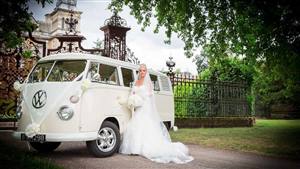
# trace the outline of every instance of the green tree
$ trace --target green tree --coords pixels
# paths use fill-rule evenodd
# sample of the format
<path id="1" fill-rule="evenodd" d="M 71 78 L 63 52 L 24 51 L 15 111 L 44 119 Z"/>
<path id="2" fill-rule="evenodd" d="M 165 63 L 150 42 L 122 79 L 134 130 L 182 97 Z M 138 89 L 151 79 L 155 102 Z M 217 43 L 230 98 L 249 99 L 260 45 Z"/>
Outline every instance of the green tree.
<path id="1" fill-rule="evenodd" d="M 209 79 L 213 79 L 215 75 L 215 80 L 231 82 L 235 82 L 246 83 L 246 88 L 247 88 L 246 92 L 248 103 L 251 107 L 252 111 L 254 111 L 254 107 L 255 95 L 252 89 L 252 85 L 256 79 L 258 73 L 256 68 L 252 65 L 250 65 L 243 59 L 228 56 L 221 59 L 221 58 L 214 60 L 212 60 L 208 63 L 210 63 L 209 67 L 200 73 L 200 79 L 209 80 Z M 194 90 L 197 91 L 197 89 Z M 198 92 L 193 92 L 196 93 Z"/>
<path id="2" fill-rule="evenodd" d="M 276 98 L 283 98 L 293 102 L 299 105 L 300 99 L 299 94 L 300 70 L 300 10 L 298 9 L 300 5 L 300 1 L 292 0 L 230 0 L 226 1 L 222 0 L 152 0 L 148 1 L 132 0 L 113 0 L 109 8 L 120 11 L 125 4 L 131 9 L 131 13 L 144 28 L 150 25 L 152 16 L 157 19 L 157 24 L 154 32 L 158 32 L 161 27 L 165 27 L 166 42 L 169 43 L 173 32 L 177 33 L 178 37 L 184 41 L 185 45 L 186 56 L 191 58 L 194 49 L 201 46 L 205 51 L 206 56 L 213 62 L 219 58 L 224 58 L 231 56 L 243 57 L 246 64 L 255 66 L 262 74 L 268 78 L 260 78 L 265 85 L 258 85 L 256 86 L 265 92 L 261 92 L 264 98 L 272 97 L 272 94 L 281 95 Z"/>
<path id="3" fill-rule="evenodd" d="M 0 3 L 0 46 L 6 48 L 14 48 L 22 43 L 23 41 L 22 36 L 21 38 L 22 33 L 30 31 L 32 32 L 36 27 L 36 26 L 32 21 L 32 16 L 28 11 L 28 4 L 29 0 L 1 0 Z M 52 0 L 35 0 L 44 7 L 46 3 L 51 3 L 54 1 Z"/>
<path id="4" fill-rule="evenodd" d="M 196 55 L 193 61 L 194 61 L 197 67 L 198 74 L 199 73 L 200 73 L 206 69 L 207 69 L 209 65 L 208 64 L 208 57 L 206 56 L 205 55 L 202 51 L 200 55 Z"/>
<path id="5" fill-rule="evenodd" d="M 192 54 L 190 50 L 201 45 L 212 45 L 213 54 L 216 54 L 229 49 L 239 54 L 256 57 L 260 57 L 272 48 L 290 47 L 292 51 L 299 51 L 300 33 L 300 17 L 298 8 L 299 6 L 299 1 L 287 0 L 262 0 L 258 1 L 248 0 L 230 0 L 226 1 L 220 0 L 189 0 L 185 1 L 173 0 L 153 0 L 149 1 L 131 0 L 113 0 L 111 4 L 110 9 L 119 10 L 126 4 L 131 10 L 131 14 L 145 27 L 150 26 L 150 18 L 154 16 L 158 20 L 155 31 L 156 33 L 160 27 L 165 27 L 168 40 L 169 41 L 173 32 L 179 33 L 177 34 L 185 43 L 188 56 Z"/>
<path id="6" fill-rule="evenodd" d="M 207 80 L 212 78 L 213 74 L 215 74 L 216 78 L 216 80 L 232 82 L 244 82 L 250 87 L 256 75 L 256 71 L 254 67 L 252 65 L 248 65 L 245 61 L 237 58 L 231 57 L 227 57 L 229 58 L 218 59 L 220 60 L 215 60 L 214 62 L 210 62 L 210 64 L 206 71 L 203 71 L 200 75 L 202 79 L 207 79 Z"/>
<path id="7" fill-rule="evenodd" d="M 96 49 L 103 49 L 104 47 L 104 41 L 99 39 L 98 39 L 94 42 L 93 42 L 95 46 L 95 47 L 92 48 Z"/>
<path id="8" fill-rule="evenodd" d="M 176 102 L 175 103 L 175 113 L 176 117 L 183 117 L 187 116 L 189 111 L 188 102 L 188 97 L 191 93 L 193 88 L 185 83 L 178 83 L 175 87 L 174 85 L 173 93 L 174 91 L 174 96 L 176 97 L 178 101 Z M 184 80 L 183 78 L 182 80 Z"/>

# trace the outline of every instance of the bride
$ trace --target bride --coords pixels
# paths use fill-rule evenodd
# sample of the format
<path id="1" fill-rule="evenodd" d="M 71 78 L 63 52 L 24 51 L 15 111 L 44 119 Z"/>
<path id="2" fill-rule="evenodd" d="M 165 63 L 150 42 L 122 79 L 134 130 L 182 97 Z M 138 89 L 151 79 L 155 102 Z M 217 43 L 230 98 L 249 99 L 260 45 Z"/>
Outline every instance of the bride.
<path id="1" fill-rule="evenodd" d="M 143 156 L 153 161 L 161 163 L 167 163 L 171 162 L 180 163 L 186 163 L 193 160 L 193 157 L 188 155 L 188 148 L 180 142 L 171 142 L 169 134 L 165 126 L 161 121 L 155 105 L 153 89 L 150 77 L 147 71 L 147 68 L 145 64 L 141 64 L 139 70 L 139 78 L 135 82 L 128 100 L 128 104 L 134 107 L 132 117 L 127 126 L 126 130 L 123 135 L 123 139 L 120 148 L 120 153 L 125 154 L 134 154 Z M 129 100 L 134 97 L 134 102 Z"/>

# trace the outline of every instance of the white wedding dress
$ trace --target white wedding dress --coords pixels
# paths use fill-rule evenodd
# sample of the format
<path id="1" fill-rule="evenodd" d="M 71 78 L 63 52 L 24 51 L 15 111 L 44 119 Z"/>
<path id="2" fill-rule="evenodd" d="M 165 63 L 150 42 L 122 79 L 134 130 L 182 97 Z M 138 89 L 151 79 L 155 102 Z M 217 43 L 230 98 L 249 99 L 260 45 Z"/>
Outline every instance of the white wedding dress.
<path id="1" fill-rule="evenodd" d="M 167 163 L 171 162 L 178 163 L 186 163 L 193 160 L 193 157 L 188 155 L 188 148 L 180 142 L 171 142 L 169 134 L 165 126 L 161 121 L 159 116 L 156 110 L 155 105 L 152 101 L 154 96 L 153 94 L 153 90 L 149 91 L 146 85 L 140 86 L 133 86 L 131 94 L 136 94 L 142 98 L 143 98 L 143 102 L 142 106 L 136 107 L 131 120 L 130 120 L 124 133 L 122 141 L 119 152 L 123 154 L 134 154 L 143 156 L 153 161 L 161 163 Z"/>

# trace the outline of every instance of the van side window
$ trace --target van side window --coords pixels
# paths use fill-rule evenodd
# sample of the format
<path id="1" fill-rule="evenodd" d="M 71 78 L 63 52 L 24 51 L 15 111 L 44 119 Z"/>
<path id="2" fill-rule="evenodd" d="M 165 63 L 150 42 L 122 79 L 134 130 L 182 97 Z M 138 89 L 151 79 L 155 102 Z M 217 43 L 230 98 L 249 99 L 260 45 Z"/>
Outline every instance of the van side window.
<path id="1" fill-rule="evenodd" d="M 123 79 L 124 86 L 129 87 L 131 87 L 131 85 L 134 80 L 133 71 L 130 69 L 125 68 L 121 68 Z"/>
<path id="2" fill-rule="evenodd" d="M 167 76 L 160 76 L 161 83 L 162 87 L 161 85 L 162 90 L 167 91 L 171 91 L 171 85 L 170 84 Z"/>
<path id="3" fill-rule="evenodd" d="M 150 78 L 152 82 L 154 90 L 155 91 L 160 91 L 159 82 L 158 81 L 158 77 L 155 75 L 150 74 Z"/>
<path id="4" fill-rule="evenodd" d="M 117 68 L 113 66 L 102 64 L 100 64 L 99 69 L 99 73 L 100 77 L 99 78 L 101 83 L 103 83 L 115 85 L 119 85 L 119 81 L 118 77 Z"/>
<path id="5" fill-rule="evenodd" d="M 88 70 L 87 76 L 87 80 L 88 79 L 92 82 L 99 82 L 100 80 L 100 74 L 98 73 L 99 71 L 99 63 L 93 62 L 92 61 Z"/>

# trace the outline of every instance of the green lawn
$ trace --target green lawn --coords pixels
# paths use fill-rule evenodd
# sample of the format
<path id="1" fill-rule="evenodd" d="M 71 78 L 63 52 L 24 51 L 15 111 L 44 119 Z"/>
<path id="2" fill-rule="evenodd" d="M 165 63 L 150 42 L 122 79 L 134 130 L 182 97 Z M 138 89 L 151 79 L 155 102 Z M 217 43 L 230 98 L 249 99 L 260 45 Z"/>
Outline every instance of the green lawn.
<path id="1" fill-rule="evenodd" d="M 187 143 L 198 144 L 207 147 L 211 147 L 221 149 L 238 150 L 236 151 L 250 152 L 267 155 L 300 159 L 300 120 L 257 120 L 255 126 L 247 128 L 246 127 L 230 128 L 200 128 L 194 129 L 184 128 L 180 129 L 176 132 L 171 132 L 171 136 L 173 141 L 181 141 Z"/>
<path id="2" fill-rule="evenodd" d="M 35 156 L 30 152 L 23 152 L 13 147 L 7 145 L 0 142 L 0 164 L 1 168 L 6 169 L 63 169 L 63 168 L 56 165 L 51 161 L 49 159 L 41 158 Z"/>

